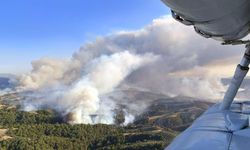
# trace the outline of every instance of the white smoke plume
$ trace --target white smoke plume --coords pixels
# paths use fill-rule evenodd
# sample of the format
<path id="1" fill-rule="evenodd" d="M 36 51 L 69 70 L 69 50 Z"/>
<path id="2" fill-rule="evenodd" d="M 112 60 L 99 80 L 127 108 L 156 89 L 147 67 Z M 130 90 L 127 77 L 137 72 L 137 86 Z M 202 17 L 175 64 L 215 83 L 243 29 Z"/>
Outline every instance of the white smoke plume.
<path id="1" fill-rule="evenodd" d="M 67 72 L 70 74 L 67 69 L 71 62 L 57 61 L 59 60 L 42 59 L 33 63 L 33 71 L 29 74 L 21 78 L 22 86 L 19 88 L 23 91 L 32 91 L 31 95 L 28 94 L 30 99 L 25 101 L 24 108 L 25 110 L 30 111 L 45 108 L 51 108 L 56 110 L 64 116 L 68 117 L 68 122 L 73 124 L 78 123 L 84 123 L 88 124 L 99 123 L 111 124 L 115 122 L 113 119 L 114 115 L 113 111 L 116 107 L 116 103 L 106 98 L 100 98 L 108 93 L 112 92 L 114 88 L 118 86 L 131 72 L 144 65 L 156 60 L 157 56 L 149 53 L 142 55 L 133 54 L 127 51 L 125 51 L 112 54 L 113 55 L 103 55 L 88 62 L 82 69 L 80 78 L 70 83 L 63 82 L 63 75 Z"/>
<path id="2" fill-rule="evenodd" d="M 226 68 L 227 70 L 223 72 L 224 62 L 229 59 L 231 60 L 229 65 L 238 63 L 240 57 L 244 50 L 244 47 L 236 46 L 223 46 L 218 42 L 211 39 L 206 39 L 198 35 L 194 32 L 193 28 L 185 26 L 173 20 L 171 17 L 167 16 L 162 18 L 156 19 L 149 25 L 139 30 L 133 31 L 124 31 L 106 36 L 97 38 L 94 42 L 85 45 L 75 54 L 75 58 L 81 62 L 81 58 L 86 58 L 82 63 L 92 57 L 98 56 L 103 53 L 107 54 L 128 49 L 133 52 L 141 54 L 148 52 L 152 52 L 161 56 L 161 59 L 149 65 L 142 67 L 129 76 L 126 80 L 126 84 L 135 87 L 145 88 L 157 92 L 164 93 L 168 95 L 174 96 L 178 95 L 196 97 L 204 99 L 221 99 L 226 88 L 221 84 L 220 79 L 223 77 L 230 77 L 234 70 L 234 68 Z M 218 60 L 220 66 L 216 73 L 211 74 L 214 68 L 212 66 L 216 67 Z M 91 55 L 87 52 L 91 50 L 92 51 Z M 182 71 L 182 76 L 177 74 Z M 194 91 L 200 91 L 199 93 L 195 93 Z"/>
<path id="3" fill-rule="evenodd" d="M 139 30 L 133 31 L 123 31 L 102 37 L 98 37 L 95 41 L 87 43 L 81 47 L 79 51 L 74 54 L 70 60 L 60 60 L 45 58 L 32 63 L 33 69 L 30 73 L 21 77 L 18 89 L 30 97 L 25 102 L 23 106 L 25 110 L 33 110 L 45 108 L 51 108 L 56 110 L 68 119 L 70 123 L 114 123 L 114 109 L 120 104 L 116 101 L 112 100 L 106 96 L 115 89 L 125 86 L 141 88 L 171 96 L 186 96 L 195 97 L 207 100 L 212 99 L 221 99 L 225 88 L 219 79 L 230 76 L 234 68 L 223 68 L 223 65 L 226 60 L 233 60 L 228 66 L 237 62 L 244 48 L 240 52 L 239 47 L 222 46 L 217 42 L 205 39 L 196 34 L 191 27 L 187 27 L 174 21 L 171 17 L 167 16 L 155 20 L 149 25 Z M 125 112 L 125 122 L 128 123 L 132 121 L 136 113 L 129 113 L 134 111 L 137 106 L 126 103 L 122 103 L 127 105 Z M 222 67 L 215 73 L 211 70 L 219 65 Z M 130 107 L 133 111 L 129 111 Z"/>

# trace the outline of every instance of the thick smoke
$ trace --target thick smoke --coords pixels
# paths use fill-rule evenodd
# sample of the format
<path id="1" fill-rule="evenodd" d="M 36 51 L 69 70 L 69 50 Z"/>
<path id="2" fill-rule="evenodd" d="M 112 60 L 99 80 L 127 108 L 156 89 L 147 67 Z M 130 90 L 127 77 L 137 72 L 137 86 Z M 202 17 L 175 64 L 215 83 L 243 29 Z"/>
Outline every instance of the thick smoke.
<path id="1" fill-rule="evenodd" d="M 25 93 L 30 99 L 26 100 L 24 106 L 24 110 L 30 111 L 45 108 L 51 108 L 56 110 L 68 119 L 68 123 L 86 123 L 90 124 L 97 123 L 102 123 L 109 124 L 114 123 L 114 115 L 113 110 L 117 107 L 115 102 L 102 96 L 113 91 L 113 89 L 119 85 L 131 72 L 144 65 L 156 60 L 157 56 L 149 53 L 142 55 L 133 54 L 127 51 L 122 52 L 118 52 L 111 55 L 103 55 L 93 59 L 80 69 L 81 69 L 79 78 L 71 82 L 64 82 L 63 77 L 64 74 L 70 76 L 70 72 L 68 72 L 67 67 L 71 65 L 71 62 L 47 59 L 42 59 L 33 63 L 33 71 L 29 74 L 22 77 L 21 80 L 22 86 L 19 88 L 23 91 L 33 91 L 30 93 Z"/>
<path id="2" fill-rule="evenodd" d="M 17 88 L 28 97 L 23 106 L 27 111 L 45 108 L 51 108 L 56 110 L 62 114 L 70 123 L 114 123 L 114 111 L 118 106 L 120 102 L 111 99 L 107 96 L 116 88 L 131 87 L 141 88 L 170 96 L 186 96 L 195 97 L 207 100 L 210 99 L 220 99 L 225 89 L 220 80 L 223 76 L 229 76 L 232 74 L 224 74 L 219 71 L 215 73 L 211 71 L 214 66 L 223 64 L 223 62 L 233 57 L 236 62 L 243 51 L 236 50 L 240 47 L 222 46 L 217 42 L 205 39 L 196 34 L 191 27 L 184 26 L 176 22 L 168 16 L 154 20 L 151 24 L 139 30 L 133 31 L 123 31 L 102 37 L 98 37 L 95 41 L 87 43 L 81 47 L 79 51 L 74 54 L 70 60 L 60 60 L 45 58 L 32 63 L 33 69 L 31 73 L 24 75 L 20 78 L 20 86 Z M 130 111 L 141 107 L 124 102 L 126 106 L 124 111 L 126 123 L 130 123 L 138 112 Z M 223 72 L 233 72 L 233 68 L 226 68 L 229 70 Z"/>
<path id="3" fill-rule="evenodd" d="M 219 61 L 222 65 L 224 60 L 233 59 L 229 65 L 236 64 L 240 56 L 243 52 L 244 48 L 239 46 L 222 46 L 219 42 L 201 37 L 194 32 L 193 28 L 185 26 L 175 21 L 169 17 L 164 17 L 162 18 L 156 19 L 149 25 L 139 30 L 133 31 L 123 31 L 103 37 L 98 38 L 93 42 L 85 45 L 75 54 L 75 58 L 81 62 L 82 58 L 86 58 L 82 63 L 89 58 L 97 56 L 103 53 L 107 54 L 128 49 L 133 52 L 141 54 L 148 52 L 152 52 L 157 55 L 161 55 L 161 59 L 152 64 L 150 64 L 139 69 L 132 74 L 126 79 L 126 83 L 130 86 L 149 89 L 149 90 L 166 94 L 172 96 L 180 95 L 185 96 L 196 97 L 204 99 L 221 99 L 226 88 L 221 84 L 220 79 L 223 77 L 229 77 L 234 72 L 234 68 L 230 68 L 223 72 L 227 72 L 229 74 L 223 74 L 222 70 L 224 69 L 223 64 L 218 72 L 211 74 L 212 69 L 211 65 L 215 67 L 218 63 L 213 63 Z M 87 52 L 91 50 L 92 51 L 91 55 Z M 177 74 L 182 71 L 182 75 Z M 193 91 L 200 91 L 198 93 Z"/>

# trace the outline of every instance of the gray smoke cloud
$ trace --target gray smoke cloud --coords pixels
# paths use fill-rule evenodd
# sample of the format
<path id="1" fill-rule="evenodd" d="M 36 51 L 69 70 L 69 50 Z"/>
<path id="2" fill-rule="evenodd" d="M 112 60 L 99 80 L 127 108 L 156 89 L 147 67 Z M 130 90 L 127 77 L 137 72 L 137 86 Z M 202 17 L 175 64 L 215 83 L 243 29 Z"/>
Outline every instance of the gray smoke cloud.
<path id="1" fill-rule="evenodd" d="M 239 50 L 241 47 L 222 46 L 216 41 L 204 39 L 196 34 L 193 29 L 180 24 L 176 22 L 168 16 L 156 19 L 150 24 L 141 29 L 134 31 L 123 31 L 102 37 L 98 37 L 95 41 L 87 43 L 81 47 L 79 51 L 73 54 L 71 60 L 62 60 L 45 58 L 32 62 L 33 70 L 29 73 L 20 77 L 20 86 L 17 88 L 28 97 L 23 104 L 23 108 L 28 111 L 46 108 L 51 108 L 56 110 L 68 119 L 69 123 L 91 123 L 89 124 L 102 123 L 110 124 L 114 123 L 114 111 L 119 104 L 119 102 L 109 98 L 108 95 L 117 89 L 125 87 L 134 87 L 165 94 L 169 96 L 187 96 L 205 99 L 220 99 L 225 89 L 220 80 L 220 75 L 210 73 L 211 65 L 217 65 L 216 61 L 220 60 L 220 64 L 223 64 L 223 60 L 227 60 L 231 58 L 237 58 L 244 52 Z M 123 102 L 126 106 L 125 115 L 125 124 L 133 121 L 134 116 L 140 113 L 132 111 L 138 106 Z"/>
<path id="2" fill-rule="evenodd" d="M 75 54 L 76 58 L 80 58 L 85 57 L 89 58 L 97 56 L 103 53 L 113 53 L 124 49 L 128 49 L 133 52 L 141 54 L 148 52 L 152 52 L 157 55 L 161 55 L 161 59 L 152 64 L 142 67 L 129 76 L 126 80 L 128 85 L 144 88 L 174 96 L 179 95 L 210 99 L 220 99 L 225 91 L 225 87 L 221 84 L 220 80 L 221 76 L 216 74 L 210 75 L 205 66 L 220 60 L 223 65 L 223 61 L 231 58 L 237 57 L 236 62 L 231 62 L 236 64 L 238 59 L 243 52 L 244 48 L 241 46 L 222 46 L 219 42 L 201 37 L 194 32 L 192 27 L 188 27 L 178 23 L 168 16 L 162 18 L 156 19 L 149 25 L 139 30 L 133 31 L 123 31 L 104 37 L 100 37 L 93 42 L 83 46 L 78 53 Z M 193 70 L 192 75 L 188 77 L 184 75 L 180 76 L 177 73 L 181 71 L 183 72 L 188 71 Z M 85 55 L 88 50 L 94 51 L 89 55 Z M 227 70 L 230 74 L 234 70 Z M 198 93 L 193 91 L 200 91 Z M 218 64 L 212 64 L 215 66 Z M 199 69 L 193 69 L 195 68 L 201 68 Z"/>
<path id="3" fill-rule="evenodd" d="M 76 71 L 80 71 L 79 78 L 70 81 L 63 76 L 71 76 L 71 75 L 67 68 L 72 65 L 72 61 L 62 61 L 50 59 L 42 59 L 33 63 L 33 69 L 31 73 L 23 76 L 20 80 L 22 85 L 19 88 L 20 91 L 33 91 L 30 93 L 25 93 L 28 98 L 23 105 L 24 110 L 31 111 L 43 108 L 51 108 L 68 117 L 68 122 L 74 124 L 83 123 L 90 124 L 101 123 L 110 124 L 114 123 L 114 115 L 113 111 L 116 107 L 116 103 L 108 98 L 102 97 L 106 94 L 112 92 L 114 88 L 118 86 L 130 73 L 140 67 L 156 60 L 158 56 L 148 53 L 142 55 L 136 54 L 126 51 L 122 52 L 118 52 L 110 55 L 102 55 L 91 60 L 83 66 L 79 67 Z"/>

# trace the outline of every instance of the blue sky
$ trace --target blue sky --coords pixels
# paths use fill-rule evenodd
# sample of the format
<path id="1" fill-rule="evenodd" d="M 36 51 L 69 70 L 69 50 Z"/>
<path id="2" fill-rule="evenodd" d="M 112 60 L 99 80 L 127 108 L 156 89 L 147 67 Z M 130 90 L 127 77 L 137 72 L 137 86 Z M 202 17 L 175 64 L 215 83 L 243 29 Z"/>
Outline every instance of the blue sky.
<path id="1" fill-rule="evenodd" d="M 0 69 L 0 73 L 22 73 L 29 70 L 31 61 L 43 57 L 69 58 L 73 52 L 78 50 L 80 46 L 84 44 L 84 42 L 93 40 L 97 36 L 103 35 L 120 30 L 132 30 L 140 28 L 148 24 L 155 18 L 168 14 L 169 10 L 162 4 L 160 0 L 9 0 L 0 2 Z"/>

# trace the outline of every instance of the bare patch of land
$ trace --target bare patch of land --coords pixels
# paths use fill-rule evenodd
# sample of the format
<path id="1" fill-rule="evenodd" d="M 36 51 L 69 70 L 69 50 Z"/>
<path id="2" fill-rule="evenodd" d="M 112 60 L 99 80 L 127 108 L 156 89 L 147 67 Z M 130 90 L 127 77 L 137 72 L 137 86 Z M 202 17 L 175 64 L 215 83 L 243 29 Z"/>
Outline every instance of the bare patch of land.
<path id="1" fill-rule="evenodd" d="M 7 140 L 13 138 L 11 137 L 6 134 L 8 130 L 9 129 L 0 129 L 0 141 L 2 141 Z"/>

